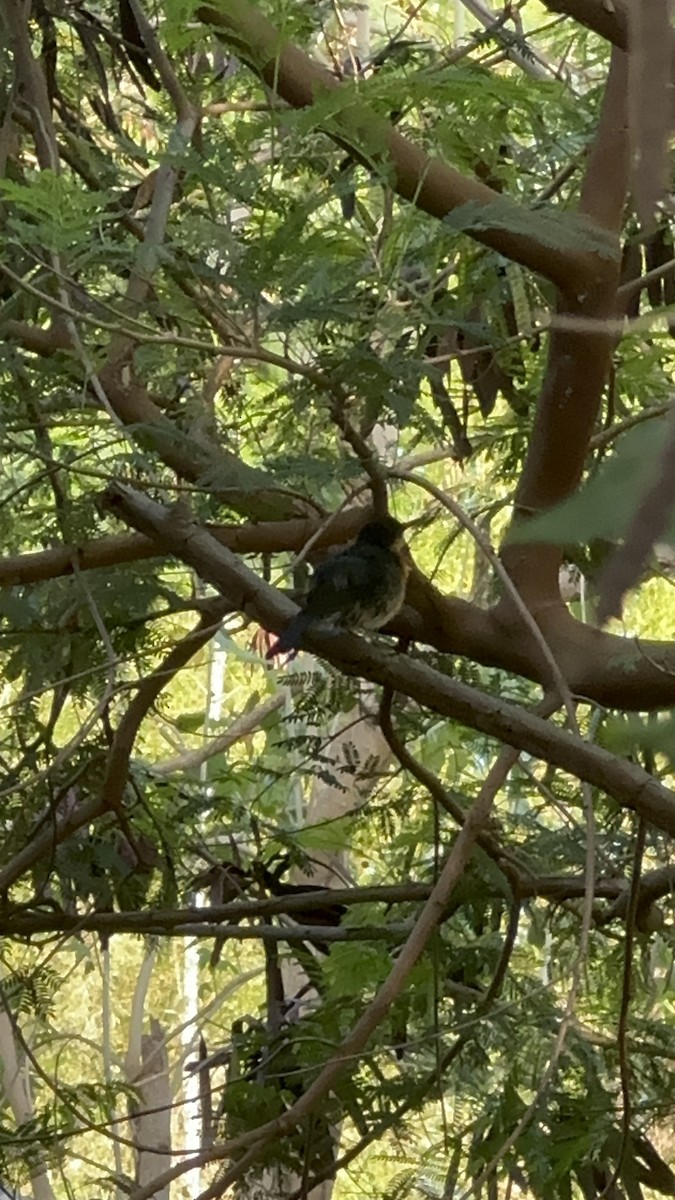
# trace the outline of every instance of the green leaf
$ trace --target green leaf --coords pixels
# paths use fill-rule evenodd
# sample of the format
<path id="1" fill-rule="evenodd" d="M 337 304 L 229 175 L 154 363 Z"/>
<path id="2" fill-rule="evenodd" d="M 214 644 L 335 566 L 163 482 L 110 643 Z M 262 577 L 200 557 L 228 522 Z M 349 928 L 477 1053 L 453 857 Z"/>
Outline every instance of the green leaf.
<path id="1" fill-rule="evenodd" d="M 554 206 L 538 207 L 534 212 L 506 197 L 500 197 L 486 204 L 471 201 L 458 207 L 444 218 L 444 223 L 457 231 L 472 233 L 495 229 L 500 229 L 530 237 L 534 234 L 550 247 L 571 253 L 588 252 L 597 253 L 602 259 L 617 260 L 620 256 L 617 239 L 580 214 L 564 212 Z"/>
<path id="2" fill-rule="evenodd" d="M 320 851 L 337 854 L 350 848 L 353 834 L 350 818 L 344 817 L 314 825 L 310 825 L 296 831 L 295 838 L 297 844 L 306 850 Z"/>
<path id="3" fill-rule="evenodd" d="M 16 219 L 16 232 L 20 236 L 29 233 L 30 238 L 40 240 L 44 250 L 63 251 L 76 245 L 91 234 L 92 225 L 97 225 L 104 220 L 105 208 L 108 198 L 104 192 L 85 192 L 72 177 L 44 170 L 34 176 L 28 186 L 6 178 L 0 178 L 0 197 L 13 204 L 13 214 L 19 213 L 29 220 L 29 224 L 13 215 L 9 222 L 11 226 Z"/>
<path id="4" fill-rule="evenodd" d="M 176 726 L 182 733 L 190 733 L 201 732 L 204 727 L 205 716 L 203 711 L 196 711 L 194 712 L 188 712 L 180 713 L 175 719 Z"/>
<path id="5" fill-rule="evenodd" d="M 630 430 L 618 440 L 614 453 L 604 461 L 596 473 L 590 478 L 568 499 L 548 512 L 523 523 L 514 531 L 513 539 L 522 542 L 547 542 L 557 544 L 583 544 L 593 539 L 617 540 L 623 535 L 643 493 L 653 482 L 658 466 L 658 455 L 663 444 L 665 424 L 664 419 L 654 419 Z M 669 537 L 675 536 L 675 528 L 671 524 Z"/>
<path id="6" fill-rule="evenodd" d="M 333 946 L 324 968 L 324 973 L 329 985 L 331 995 L 335 997 L 356 995 L 363 990 L 372 991 L 379 981 L 386 977 L 391 967 L 391 956 L 380 944 L 372 945 L 361 943 L 338 943 Z"/>

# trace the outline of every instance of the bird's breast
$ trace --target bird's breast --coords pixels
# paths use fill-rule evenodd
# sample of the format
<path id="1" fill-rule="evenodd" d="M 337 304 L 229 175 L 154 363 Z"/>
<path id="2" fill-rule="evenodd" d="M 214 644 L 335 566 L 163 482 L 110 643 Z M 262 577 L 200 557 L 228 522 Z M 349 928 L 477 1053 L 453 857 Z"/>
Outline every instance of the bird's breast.
<path id="1" fill-rule="evenodd" d="M 379 629 L 395 616 L 403 604 L 406 586 L 407 572 L 398 560 L 394 560 L 382 565 L 382 569 L 373 579 L 367 593 L 361 599 L 361 603 L 356 606 L 350 623 L 365 629 Z"/>

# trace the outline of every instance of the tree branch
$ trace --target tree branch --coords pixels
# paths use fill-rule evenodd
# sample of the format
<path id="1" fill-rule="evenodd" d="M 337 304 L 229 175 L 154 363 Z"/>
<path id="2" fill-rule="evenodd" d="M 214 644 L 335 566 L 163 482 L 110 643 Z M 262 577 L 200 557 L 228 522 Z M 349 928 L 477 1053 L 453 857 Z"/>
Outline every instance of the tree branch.
<path id="1" fill-rule="evenodd" d="M 258 1160 L 265 1147 L 292 1130 L 325 1098 L 340 1077 L 354 1068 L 374 1032 L 386 1016 L 392 1004 L 402 990 L 411 972 L 441 921 L 450 896 L 470 860 L 476 840 L 488 819 L 496 794 L 517 758 L 517 752 L 505 747 L 499 754 L 467 816 L 463 828 L 459 831 L 431 894 L 394 962 L 389 974 L 354 1026 L 342 1041 L 333 1056 L 326 1061 L 316 1078 L 297 1101 L 282 1115 L 260 1127 L 238 1137 L 163 1173 L 152 1183 L 131 1193 L 130 1200 L 148 1200 L 158 1190 L 194 1166 L 232 1156 L 239 1149 L 249 1150 L 225 1174 L 216 1185 L 224 1190 Z M 201 1199 L 222 1193 L 207 1189 Z"/>
<path id="2" fill-rule="evenodd" d="M 447 677 L 423 663 L 377 647 L 354 635 L 316 631 L 307 634 L 307 647 L 322 656 L 345 674 L 389 686 L 417 701 L 421 705 L 543 759 L 604 790 L 621 805 L 643 814 L 646 820 L 667 831 L 675 834 L 675 796 L 642 769 L 513 706 Z M 192 566 L 202 577 L 220 589 L 234 607 L 278 633 L 297 609 L 293 604 L 253 572 L 203 530 L 129 488 L 118 485 L 107 490 L 106 505 L 139 531 L 154 537 L 170 553 Z"/>
<path id="3" fill-rule="evenodd" d="M 230 508 L 252 518 L 263 519 L 279 518 L 285 511 L 290 517 L 313 510 L 311 503 L 292 496 L 284 489 L 275 487 L 265 471 L 249 466 L 236 455 L 217 446 L 206 445 L 178 431 L 172 421 L 162 413 L 145 388 L 136 383 L 125 383 L 120 363 L 110 363 L 100 371 L 99 377 L 106 396 L 117 417 L 124 425 L 133 429 L 135 439 L 142 447 L 155 453 L 183 479 L 209 488 L 210 494 L 218 497 Z"/>
<path id="4" fill-rule="evenodd" d="M 153 775 L 163 777 L 174 776 L 179 772 L 196 771 L 214 756 L 220 754 L 241 739 L 247 737 L 261 726 L 268 716 L 284 706 L 286 702 L 284 691 L 280 691 L 269 697 L 249 712 L 244 713 L 234 719 L 230 725 L 219 734 L 211 738 L 199 748 L 152 765 Z"/>
<path id="5" fill-rule="evenodd" d="M 516 520 L 522 520 L 561 501 L 576 489 L 582 474 L 607 375 L 614 338 L 601 322 L 614 313 L 620 266 L 618 234 L 628 185 L 628 147 L 626 99 L 627 75 L 626 56 L 615 50 L 612 57 L 596 139 L 588 158 L 580 205 L 581 211 L 608 231 L 615 242 L 616 257 L 597 261 L 595 271 L 583 293 L 563 295 L 558 310 L 563 315 L 598 320 L 597 332 L 555 328 L 550 332 L 546 370 L 529 445 L 516 496 Z M 506 543 L 502 556 L 516 587 L 534 614 L 541 608 L 561 604 L 558 575 L 562 552 L 558 546 Z"/>
<path id="6" fill-rule="evenodd" d="M 152 539 L 139 534 L 109 536 L 76 544 L 66 544 L 43 551 L 13 556 L 0 560 L 0 588 L 39 582 L 73 574 L 75 561 L 80 571 L 103 568 L 166 555 Z M 239 554 L 298 552 L 311 538 L 318 549 L 346 542 L 355 536 L 371 510 L 352 507 L 341 512 L 327 525 L 321 517 L 263 521 L 257 524 L 205 526 L 218 542 Z"/>
<path id="7" fill-rule="evenodd" d="M 591 699 L 607 707 L 638 710 L 661 708 L 675 704 L 675 647 L 672 642 L 641 641 L 609 634 L 583 624 L 561 607 L 538 612 L 538 622 L 573 694 Z M 407 606 L 391 624 L 391 631 L 430 646 L 443 653 L 461 655 L 491 668 L 503 669 L 542 684 L 541 654 L 524 632 L 516 614 L 499 607 L 487 611 L 466 600 L 442 594 L 418 570 L 413 570 L 408 583 Z M 31 584 L 73 573 L 75 561 L 82 572 L 166 555 L 152 537 L 127 533 L 0 560 L 0 588 Z M 309 518 L 238 525 L 205 526 L 218 543 L 238 554 L 298 552 L 312 539 L 315 546 L 323 548 L 346 542 L 355 536 L 369 511 L 350 507 L 327 523 Z M 627 428 L 635 422 L 629 418 L 624 424 Z"/>
<path id="8" fill-rule="evenodd" d="M 122 799 L 127 780 L 129 759 L 138 729 L 149 708 L 163 689 L 175 675 L 213 635 L 219 608 L 226 608 L 220 600 L 202 615 L 195 629 L 174 646 L 160 666 L 147 679 L 142 680 L 120 723 L 114 738 L 101 791 L 74 808 L 70 808 L 62 815 L 57 813 L 53 821 L 44 823 L 23 849 L 15 855 L 0 874 L 0 893 L 5 893 L 32 865 L 49 856 L 54 846 L 61 843 L 82 827 L 89 824 L 107 811 L 121 812 Z"/>
<path id="9" fill-rule="evenodd" d="M 628 51 L 628 10 L 623 0 L 553 0 L 544 0 L 545 7 L 551 11 L 571 17 L 580 24 L 596 33 L 623 51 Z"/>
<path id="10" fill-rule="evenodd" d="M 371 169 L 379 163 L 397 194 L 440 220 L 459 207 L 470 204 L 485 211 L 482 229 L 471 231 L 471 236 L 515 261 L 543 275 L 565 291 L 583 286 L 597 256 L 553 245 L 548 222 L 542 214 L 527 212 L 527 232 L 523 232 L 524 210 L 484 184 L 431 157 L 398 132 L 369 105 L 349 92 L 344 112 L 333 114 L 334 125 L 328 132 L 359 161 Z M 243 0 L 221 0 L 220 8 L 204 5 L 196 9 L 196 17 L 212 28 L 257 72 L 271 90 L 295 108 L 309 107 L 325 93 L 339 90 L 342 86 L 330 72 L 285 39 L 263 15 Z M 490 207 L 498 203 L 499 215 L 491 216 Z M 364 150 L 363 130 L 367 130 L 368 152 Z"/>
<path id="11" fill-rule="evenodd" d="M 0 18 L 5 26 L 12 54 L 16 84 L 16 94 L 21 96 L 33 115 L 34 121 L 34 136 L 38 162 L 42 170 L 58 171 L 59 163 L 55 135 L 45 77 L 32 52 L 30 31 L 28 23 L 29 7 L 16 0 L 9 0 L 0 7 Z"/>
<path id="12" fill-rule="evenodd" d="M 230 609 L 230 605 L 221 598 L 211 603 L 201 616 L 195 628 L 171 648 L 162 663 L 146 678 L 141 680 L 131 701 L 116 730 L 110 750 L 101 792 L 101 802 L 104 810 L 120 811 L 128 777 L 129 762 L 134 743 L 142 721 L 163 690 L 186 665 L 198 650 L 207 645 L 219 627 L 224 616 Z"/>
<path id="13" fill-rule="evenodd" d="M 203 937 L 221 933 L 225 923 L 235 927 L 244 919 L 260 920 L 282 914 L 301 919 L 304 914 L 363 904 L 423 903 L 430 897 L 432 884 L 407 882 L 400 884 L 317 890 L 258 900 L 240 899 L 221 905 L 140 911 L 70 913 L 7 911 L 0 918 L 0 936 L 29 937 L 39 934 L 99 933 L 103 934 L 160 932 L 164 936 L 184 935 L 186 929 L 199 929 Z M 583 897 L 585 886 L 584 875 L 535 876 L 523 873 L 517 880 L 518 899 L 540 898 L 558 904 Z M 603 927 L 612 921 L 625 919 L 630 891 L 627 879 L 614 877 L 597 880 L 594 889 L 595 898 L 613 901 L 597 922 Z M 672 895 L 675 884 L 675 867 L 663 867 L 640 878 L 639 907 L 648 907 L 661 898 Z"/>

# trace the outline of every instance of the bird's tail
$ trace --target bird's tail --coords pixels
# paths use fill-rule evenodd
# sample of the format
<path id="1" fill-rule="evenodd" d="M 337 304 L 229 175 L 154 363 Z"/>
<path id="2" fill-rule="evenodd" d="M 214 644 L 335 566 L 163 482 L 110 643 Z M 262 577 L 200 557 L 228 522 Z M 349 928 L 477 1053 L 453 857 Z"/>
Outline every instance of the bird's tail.
<path id="1" fill-rule="evenodd" d="M 271 646 L 266 655 L 266 659 L 271 659 L 279 655 L 299 648 L 303 637 L 310 623 L 306 613 L 300 612 L 292 620 L 275 643 Z"/>

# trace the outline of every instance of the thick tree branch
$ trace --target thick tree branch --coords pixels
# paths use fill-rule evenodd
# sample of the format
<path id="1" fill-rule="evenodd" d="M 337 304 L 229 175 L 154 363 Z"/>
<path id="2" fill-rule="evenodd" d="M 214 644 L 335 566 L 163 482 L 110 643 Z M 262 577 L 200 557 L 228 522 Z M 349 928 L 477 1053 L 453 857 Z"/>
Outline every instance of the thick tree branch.
<path id="1" fill-rule="evenodd" d="M 628 51 L 630 47 L 629 8 L 626 0 L 543 0 L 546 8 L 553 12 L 569 16 L 581 25 L 593 31 L 620 50 Z M 675 31 L 671 37 L 671 55 L 673 66 L 673 75 L 675 79 Z"/>
<path id="2" fill-rule="evenodd" d="M 642 641 L 610 635 L 581 623 L 562 607 L 538 612 L 538 622 L 572 692 L 610 707 L 638 710 L 661 708 L 675 704 L 675 645 L 671 642 Z M 421 573 L 414 570 L 408 583 L 407 606 L 392 624 L 391 630 L 448 654 L 462 655 L 485 666 L 510 671 L 542 684 L 541 654 L 525 634 L 517 614 L 499 607 L 488 611 L 462 599 L 441 594 Z M 0 560 L 0 588 L 32 584 L 74 573 L 74 562 L 80 571 L 103 568 L 166 555 L 151 537 L 127 533 Z M 348 541 L 355 536 L 369 510 L 350 508 L 337 515 L 328 526 L 310 518 L 249 524 L 206 527 L 215 540 L 237 554 L 298 552 L 313 538 L 318 549 Z"/>
<path id="3" fill-rule="evenodd" d="M 578 621 L 563 606 L 539 607 L 536 615 L 539 626 L 573 694 L 599 703 L 606 707 L 630 710 L 649 710 L 667 707 L 675 703 L 675 645 L 671 642 L 651 642 L 612 635 Z M 504 669 L 542 684 L 537 651 L 514 610 L 503 605 L 486 612 L 464 601 L 444 596 L 415 571 L 409 581 L 407 599 L 413 610 L 406 608 L 392 624 L 392 630 L 430 645 L 445 653 L 460 654 L 484 665 Z"/>
<path id="4" fill-rule="evenodd" d="M 565 294 L 558 309 L 564 316 L 598 320 L 597 332 L 554 328 L 550 334 L 547 365 L 528 451 L 517 490 L 517 520 L 550 507 L 567 497 L 577 486 L 581 478 L 608 370 L 614 339 L 610 331 L 602 328 L 602 320 L 614 314 L 620 266 L 618 237 L 628 184 L 627 87 L 626 55 L 614 49 L 595 143 L 588 158 L 580 205 L 581 211 L 608 231 L 615 241 L 615 258 L 598 259 L 587 287 L 577 295 Z M 535 614 L 542 608 L 561 604 L 558 579 L 561 552 L 558 546 L 507 543 L 502 556 L 521 595 Z"/>
<path id="5" fill-rule="evenodd" d="M 39 582 L 73 574 L 75 562 L 79 571 L 103 568 L 166 555 L 152 539 L 139 534 L 109 536 L 80 543 L 63 545 L 47 550 L 0 559 L 0 588 Z M 325 522 L 319 518 L 262 521 L 258 524 L 205 526 L 216 540 L 238 554 L 254 554 L 292 552 L 297 553 L 312 538 L 317 549 L 331 546 L 354 538 L 371 510 L 352 507 L 341 512 L 324 528 Z"/>
<path id="6" fill-rule="evenodd" d="M 284 489 L 275 487 L 265 471 L 247 465 L 236 455 L 212 444 L 206 444 L 181 432 L 153 401 L 145 388 L 136 383 L 125 383 L 119 364 L 110 364 L 102 369 L 99 377 L 107 398 L 116 415 L 123 424 L 133 430 L 135 439 L 144 449 L 154 452 L 184 480 L 206 488 L 232 510 L 255 519 L 269 520 L 287 513 L 289 517 L 313 510 L 310 503 L 292 496 Z"/>
<path id="7" fill-rule="evenodd" d="M 629 182 L 628 93 L 628 56 L 614 47 L 612 51 L 609 71 L 597 133 L 587 158 L 578 209 L 617 238 L 617 263 L 616 270 L 617 278 L 619 273 L 618 253 L 619 249 L 618 240 L 621 229 Z M 598 282 L 606 288 L 608 280 L 603 272 L 599 272 Z M 614 272 L 609 271 L 609 277 L 613 278 Z"/>
<path id="8" fill-rule="evenodd" d="M 364 639 L 348 634 L 313 632 L 306 637 L 308 648 L 320 654 L 345 674 L 383 684 L 414 699 L 424 706 L 545 760 L 594 785 L 613 797 L 618 803 L 642 814 L 648 822 L 675 834 L 675 796 L 640 768 L 515 707 L 456 681 L 418 661 L 368 644 Z M 206 580 L 218 587 L 233 605 L 275 632 L 280 632 L 297 608 L 194 523 L 178 519 L 175 514 L 126 487 L 115 486 L 107 492 L 107 505 L 123 519 L 151 537 L 171 553 L 194 568 Z"/>
<path id="9" fill-rule="evenodd" d="M 575 21 L 596 33 L 620 49 L 626 51 L 628 47 L 628 11 L 624 0 L 554 0 L 544 0 L 545 6 L 551 11 L 572 17 Z"/>
<path id="10" fill-rule="evenodd" d="M 553 244 L 548 220 L 535 212 L 527 213 L 527 232 L 523 232 L 523 210 L 475 179 L 469 178 L 442 162 L 427 155 L 363 101 L 357 102 L 351 91 L 343 113 L 337 113 L 329 133 L 359 161 L 371 168 L 379 164 L 397 193 L 431 215 L 441 219 L 463 205 L 471 204 L 484 211 L 485 227 L 470 236 L 551 280 L 564 291 L 582 288 L 597 256 Z M 212 28 L 260 75 L 273 92 L 296 108 L 310 107 L 319 97 L 343 87 L 329 71 L 286 40 L 261 13 L 243 0 L 221 0 L 219 7 L 200 6 L 195 15 Z M 372 148 L 380 142 L 376 157 Z M 497 204 L 493 215 L 489 207 Z"/>

